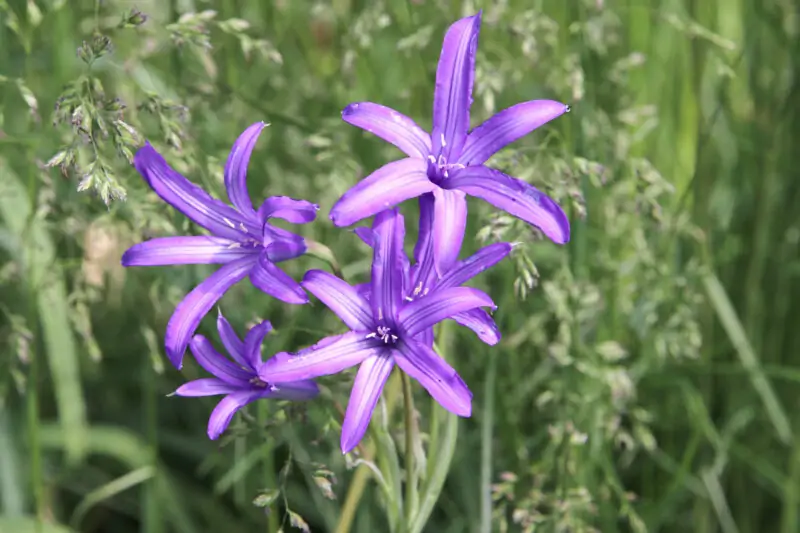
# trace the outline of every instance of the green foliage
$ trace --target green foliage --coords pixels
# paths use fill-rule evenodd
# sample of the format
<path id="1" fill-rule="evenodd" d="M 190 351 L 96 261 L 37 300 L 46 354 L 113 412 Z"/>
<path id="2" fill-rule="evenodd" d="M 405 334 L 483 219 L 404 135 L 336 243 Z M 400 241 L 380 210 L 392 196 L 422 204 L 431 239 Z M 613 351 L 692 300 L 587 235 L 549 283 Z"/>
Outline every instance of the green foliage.
<path id="1" fill-rule="evenodd" d="M 251 161 L 248 186 L 255 201 L 269 194 L 306 198 L 320 203 L 320 221 L 303 229 L 314 253 L 288 265 L 296 279 L 308 268 L 330 268 L 357 282 L 367 274 L 368 252 L 349 231 L 334 230 L 325 217 L 332 203 L 359 178 L 398 155 L 395 149 L 340 121 L 340 110 L 352 101 L 370 100 L 397 108 L 428 128 L 439 42 L 448 24 L 483 7 L 472 125 L 509 105 L 536 97 L 568 101 L 573 111 L 499 153 L 491 164 L 545 190 L 569 209 L 573 238 L 565 248 L 552 245 L 526 225 L 472 200 L 464 255 L 498 239 L 518 243 L 511 257 L 476 281 L 494 297 L 503 342 L 490 350 L 467 332 L 448 331 L 444 352 L 474 391 L 474 418 L 457 421 L 416 391 L 418 434 L 408 440 L 421 484 L 407 529 L 414 531 L 587 532 L 591 531 L 796 532 L 800 526 L 800 449 L 796 403 L 800 265 L 796 141 L 799 135 L 797 15 L 791 2 L 622 0 L 449 2 L 257 1 L 149 2 L 0 0 L 0 345 L 6 357 L 0 358 L 0 533 L 11 531 L 332 531 L 347 520 L 358 533 L 403 526 L 402 464 L 388 458 L 405 455 L 399 383 L 389 385 L 364 443 L 346 458 L 338 450 L 340 424 L 351 381 L 347 375 L 322 379 L 323 398 L 307 405 L 252 405 L 218 442 L 208 442 L 204 431 L 213 400 L 167 397 L 180 383 L 203 375 L 192 361 L 179 373 L 163 362 L 163 331 L 176 302 L 210 271 L 202 266 L 122 270 L 118 260 L 127 246 L 151 237 L 199 231 L 151 194 L 129 163 L 146 138 L 181 172 L 222 199 L 222 167 L 234 137 L 253 121 L 269 122 Z M 303 347 L 342 327 L 322 306 L 287 307 L 241 284 L 220 305 L 237 327 L 268 317 L 277 328 L 264 353 Z M 200 329 L 213 335 L 213 316 Z"/>

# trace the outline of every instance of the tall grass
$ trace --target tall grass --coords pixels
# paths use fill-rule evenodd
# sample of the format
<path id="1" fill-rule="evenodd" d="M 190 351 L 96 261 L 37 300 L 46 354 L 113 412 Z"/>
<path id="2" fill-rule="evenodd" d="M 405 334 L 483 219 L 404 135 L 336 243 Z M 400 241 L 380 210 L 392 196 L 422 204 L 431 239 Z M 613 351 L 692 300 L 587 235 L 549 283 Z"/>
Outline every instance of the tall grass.
<path id="1" fill-rule="evenodd" d="M 187 177 L 221 195 L 221 168 L 234 137 L 255 119 L 269 122 L 250 164 L 249 187 L 254 199 L 275 193 L 319 201 L 323 217 L 305 235 L 332 248 L 347 278 L 364 279 L 369 259 L 351 232 L 334 229 L 325 216 L 334 200 L 366 173 L 397 156 L 392 148 L 342 123 L 338 112 L 351 101 L 370 100 L 397 108 L 429 127 L 434 72 L 443 33 L 449 22 L 483 7 L 473 125 L 508 105 L 537 97 L 570 101 L 573 111 L 496 156 L 495 165 L 550 192 L 567 207 L 574 226 L 571 244 L 559 248 L 477 202 L 471 203 L 466 255 L 488 240 L 522 241 L 512 257 L 477 281 L 500 306 L 495 316 L 505 340 L 492 351 L 461 330 L 448 336 L 448 356 L 475 393 L 474 417 L 451 428 L 437 422 L 421 392 L 415 400 L 426 439 L 458 435 L 451 469 L 424 531 L 587 531 L 800 532 L 800 454 L 796 392 L 800 378 L 799 286 L 800 191 L 795 153 L 800 131 L 798 7 L 783 0 L 626 0 L 447 2 L 337 0 L 330 2 L 244 0 L 137 2 L 144 24 L 124 1 L 0 0 L 0 346 L 0 532 L 49 531 L 177 532 L 335 530 L 346 508 L 355 532 L 384 531 L 386 514 L 369 465 L 370 446 L 404 446 L 400 412 L 386 405 L 357 462 L 338 453 L 338 435 L 349 384 L 347 377 L 324 379 L 325 398 L 305 408 L 253 407 L 218 443 L 206 440 L 204 427 L 213 403 L 165 396 L 202 372 L 189 362 L 181 374 L 163 363 L 162 334 L 176 302 L 207 273 L 205 266 L 122 270 L 118 260 L 126 246 L 154 235 L 189 234 L 190 225 L 151 194 L 126 160 L 144 137 L 151 140 Z M 337 320 L 318 306 L 287 307 L 242 285 L 226 296 L 220 306 L 237 326 L 268 317 L 277 329 L 266 350 L 294 349 L 336 330 Z M 292 265 L 294 277 L 325 262 L 308 256 Z M 420 475 L 441 476 L 433 462 Z"/>

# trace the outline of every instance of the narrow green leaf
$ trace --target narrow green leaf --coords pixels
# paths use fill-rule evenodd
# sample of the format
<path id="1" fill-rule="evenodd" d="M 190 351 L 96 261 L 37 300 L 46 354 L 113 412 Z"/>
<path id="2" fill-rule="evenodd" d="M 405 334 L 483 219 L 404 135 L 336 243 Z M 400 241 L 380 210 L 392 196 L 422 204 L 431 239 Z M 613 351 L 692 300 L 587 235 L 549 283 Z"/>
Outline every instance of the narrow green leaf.
<path id="1" fill-rule="evenodd" d="M 704 277 L 704 282 L 708 296 L 739 358 L 742 365 L 748 373 L 754 387 L 761 398 L 770 419 L 781 441 L 787 445 L 792 442 L 792 432 L 788 418 L 761 366 L 758 358 L 749 341 L 742 325 L 722 285 L 716 275 L 710 274 Z"/>
<path id="2" fill-rule="evenodd" d="M 75 340 L 70 324 L 66 285 L 57 262 L 53 244 L 44 226 L 33 214 L 25 187 L 4 161 L 0 159 L 0 173 L 3 177 L 0 187 L 0 215 L 11 232 L 25 244 L 18 259 L 22 265 L 28 281 L 35 291 L 45 347 L 57 403 L 60 423 L 66 439 L 65 449 L 70 460 L 77 461 L 83 454 L 87 428 L 86 411 L 79 369 L 79 363 Z"/>

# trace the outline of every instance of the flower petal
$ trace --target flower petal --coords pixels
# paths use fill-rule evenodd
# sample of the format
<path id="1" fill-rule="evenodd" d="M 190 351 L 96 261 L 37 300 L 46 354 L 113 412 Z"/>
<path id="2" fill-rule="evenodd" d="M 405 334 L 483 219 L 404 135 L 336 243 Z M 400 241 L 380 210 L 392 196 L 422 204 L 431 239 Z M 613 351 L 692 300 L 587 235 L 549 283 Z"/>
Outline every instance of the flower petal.
<path id="1" fill-rule="evenodd" d="M 258 234 L 259 227 L 244 219 L 239 212 L 222 202 L 213 198 L 205 191 L 188 180 L 169 166 L 162 156 L 147 142 L 134 156 L 134 166 L 152 189 L 166 202 L 196 223 L 218 236 L 238 241 L 246 231 L 254 231 Z"/>
<path id="2" fill-rule="evenodd" d="M 354 287 L 357 293 L 363 298 L 369 302 L 371 295 L 371 283 L 365 283 L 363 284 L 359 284 Z"/>
<path id="3" fill-rule="evenodd" d="M 462 245 L 466 226 L 467 212 L 467 204 L 464 191 L 437 189 L 434 193 L 435 200 L 434 205 L 433 238 L 434 244 L 433 248 L 436 270 L 440 275 L 447 271 L 457 259 Z"/>
<path id="4" fill-rule="evenodd" d="M 357 446 L 363 437 L 369 424 L 373 412 L 385 384 L 394 366 L 394 362 L 391 357 L 384 355 L 370 357 L 362 362 L 356 375 L 344 418 L 340 442 L 342 453 L 347 453 Z"/>
<path id="5" fill-rule="evenodd" d="M 233 393 L 227 396 L 220 401 L 212 412 L 209 421 L 207 432 L 210 439 L 215 440 L 225 431 L 234 415 L 237 411 L 246 405 L 262 397 L 263 392 L 250 390 Z"/>
<path id="6" fill-rule="evenodd" d="M 479 165 L 484 163 L 494 154 L 509 144 L 526 135 L 546 123 L 564 114 L 569 108 L 564 104 L 550 100 L 535 100 L 518 104 L 499 112 L 469 133 L 463 149 L 458 158 L 458 162 L 465 165 Z"/>
<path id="7" fill-rule="evenodd" d="M 412 290 L 423 293 L 432 286 L 437 277 L 435 266 L 433 237 L 434 221 L 434 194 L 426 194 L 419 197 L 419 207 L 420 211 L 418 240 L 415 246 L 414 253 L 415 263 L 411 282 Z"/>
<path id="8" fill-rule="evenodd" d="M 314 381 L 308 380 L 283 383 L 275 385 L 271 385 L 270 391 L 268 397 L 278 399 L 296 401 L 311 400 L 319 394 L 319 387 Z"/>
<path id="9" fill-rule="evenodd" d="M 557 203 L 534 187 L 494 169 L 479 165 L 456 170 L 442 183 L 449 189 L 459 189 L 470 195 L 483 199 L 496 207 L 537 227 L 549 238 L 560 245 L 569 241 L 570 233 L 569 222 L 564 212 Z"/>
<path id="10" fill-rule="evenodd" d="M 190 348 L 199 365 L 216 377 L 225 382 L 240 388 L 245 387 L 249 387 L 249 381 L 254 375 L 233 363 L 215 349 L 208 339 L 201 335 L 196 335 L 191 339 Z"/>
<path id="11" fill-rule="evenodd" d="M 280 262 L 296 258 L 306 253 L 307 249 L 307 246 L 304 240 L 283 240 L 270 243 L 266 247 L 267 258 L 274 263 Z"/>
<path id="12" fill-rule="evenodd" d="M 247 275 L 256 261 L 255 257 L 246 257 L 224 265 L 193 289 L 177 306 L 168 323 L 165 336 L 165 344 L 167 356 L 176 368 L 181 369 L 183 355 L 190 340 L 202 319 L 228 289 Z"/>
<path id="13" fill-rule="evenodd" d="M 342 119 L 346 122 L 369 132 L 394 145 L 410 157 L 426 159 L 430 153 L 431 147 L 430 135 L 423 130 L 410 118 L 396 111 L 385 106 L 369 102 L 359 102 L 348 105 L 342 112 Z"/>
<path id="14" fill-rule="evenodd" d="M 233 145 L 224 169 L 224 181 L 228 196 L 232 204 L 242 213 L 246 215 L 255 215 L 247 187 L 247 169 L 252 152 L 261 132 L 267 125 L 263 122 L 257 122 L 248 127 L 237 139 Z"/>
<path id="15" fill-rule="evenodd" d="M 261 352 L 261 347 L 264 339 L 272 330 L 272 326 L 270 322 L 265 320 L 251 328 L 246 335 L 244 343 L 244 353 L 247 358 L 249 369 L 250 367 L 255 373 L 262 363 Z"/>
<path id="16" fill-rule="evenodd" d="M 460 286 L 487 269 L 496 264 L 506 257 L 512 249 L 512 245 L 508 243 L 494 243 L 483 248 L 473 255 L 468 258 L 453 265 L 442 277 L 437 285 L 437 289 Z"/>
<path id="17" fill-rule="evenodd" d="M 349 332 L 342 335 L 327 337 L 316 344 L 293 355 L 283 353 L 277 354 L 265 362 L 259 370 L 259 377 L 266 382 L 279 384 L 285 382 L 304 380 L 326 375 L 334 374 L 358 364 L 369 357 L 383 353 L 384 348 L 377 345 L 374 339 L 367 339 L 365 332 Z"/>
<path id="18" fill-rule="evenodd" d="M 432 155 L 444 154 L 446 160 L 457 157 L 465 143 L 470 124 L 470 115 L 469 110 L 471 105 L 476 53 L 481 20 L 480 11 L 477 15 L 461 19 L 450 26 L 445 36 L 437 69 L 433 111 L 433 128 L 431 136 Z"/>
<path id="19" fill-rule="evenodd" d="M 369 302 L 359 295 L 356 289 L 341 279 L 327 272 L 319 270 L 311 270 L 306 273 L 302 282 L 302 286 L 323 302 L 332 311 L 352 330 L 359 329 L 363 330 L 372 329 L 373 325 L 372 311 Z"/>
<path id="20" fill-rule="evenodd" d="M 398 321 L 407 335 L 414 337 L 426 329 L 445 319 L 450 318 L 455 314 L 464 312 L 479 307 L 485 306 L 495 308 L 494 304 L 490 297 L 482 291 L 468 287 L 453 287 L 455 288 L 436 289 L 427 295 L 409 303 L 400 310 Z"/>
<path id="21" fill-rule="evenodd" d="M 454 314 L 451 318 L 459 324 L 468 328 L 475 332 L 481 341 L 489 345 L 495 345 L 500 341 L 501 337 L 499 329 L 494 321 L 488 313 L 482 309 L 474 309 L 462 313 Z"/>
<path id="22" fill-rule="evenodd" d="M 429 179 L 427 173 L 428 162 L 414 158 L 407 158 L 398 161 L 392 162 L 380 168 L 354 186 L 341 197 L 331 209 L 330 218 L 337 227 L 347 226 L 392 207 L 406 200 L 434 190 L 436 186 Z"/>
<path id="23" fill-rule="evenodd" d="M 449 411 L 460 416 L 467 417 L 471 416 L 471 404 L 472 394 L 457 372 L 443 359 L 436 354 L 432 349 L 415 340 L 405 339 L 396 345 L 394 352 L 394 361 L 404 372 L 419 382 L 440 405 Z"/>
<path id="24" fill-rule="evenodd" d="M 315 220 L 319 206 L 311 202 L 304 200 L 299 200 L 284 196 L 274 196 L 266 199 L 259 209 L 258 213 L 260 220 L 266 220 L 270 218 L 279 218 L 295 224 L 303 224 L 311 222 Z"/>
<path id="25" fill-rule="evenodd" d="M 373 227 L 376 237 L 372 267 L 372 289 L 371 296 L 372 316 L 379 321 L 384 320 L 390 327 L 394 325 L 403 297 L 404 266 L 408 261 L 403 248 L 405 234 L 404 219 L 396 208 L 389 210 L 383 211 L 376 216 L 373 222 Z"/>
<path id="26" fill-rule="evenodd" d="M 254 265 L 250 274 L 250 279 L 253 285 L 264 292 L 284 302 L 292 304 L 304 304 L 309 302 L 308 297 L 301 287 L 297 282 L 268 259 L 267 254 L 261 254 L 258 258 L 258 262 Z"/>
<path id="27" fill-rule="evenodd" d="M 211 236 L 188 236 L 186 237 L 166 237 L 156 238 L 134 245 L 123 253 L 121 261 L 123 266 L 157 266 L 187 264 L 203 264 L 226 263 L 247 256 L 256 250 L 251 247 L 243 247 L 238 242 Z"/>
<path id="28" fill-rule="evenodd" d="M 217 322 L 217 327 L 220 338 L 228 354 L 243 368 L 247 368 L 249 364 L 248 360 L 245 356 L 244 344 L 235 331 L 227 319 L 219 311 Z"/>
<path id="29" fill-rule="evenodd" d="M 374 240 L 375 238 L 373 230 L 370 227 L 362 226 L 354 229 L 353 232 L 361 239 L 363 243 L 370 247 L 374 247 Z"/>
<path id="30" fill-rule="evenodd" d="M 224 394 L 229 394 L 241 390 L 241 388 L 230 384 L 216 378 L 203 378 L 188 382 L 179 387 L 173 394 L 186 397 L 197 397 L 210 396 Z"/>

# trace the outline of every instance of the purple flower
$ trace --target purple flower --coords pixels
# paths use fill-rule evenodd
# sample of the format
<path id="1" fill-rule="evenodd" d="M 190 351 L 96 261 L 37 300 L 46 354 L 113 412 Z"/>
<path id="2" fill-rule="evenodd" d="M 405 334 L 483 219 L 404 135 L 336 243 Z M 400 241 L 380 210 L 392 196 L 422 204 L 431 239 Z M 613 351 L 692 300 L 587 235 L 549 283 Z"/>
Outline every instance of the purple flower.
<path id="1" fill-rule="evenodd" d="M 151 266 L 189 264 L 220 264 L 224 265 L 192 290 L 178 305 L 168 324 L 165 338 L 166 352 L 173 365 L 180 369 L 184 352 L 203 317 L 230 287 L 248 275 L 252 284 L 267 294 L 291 304 L 308 303 L 308 297 L 299 284 L 277 267 L 275 263 L 300 256 L 307 250 L 304 238 L 269 224 L 270 218 L 280 218 L 292 223 L 303 224 L 315 219 L 318 206 L 307 201 L 280 196 L 267 198 L 256 211 L 251 203 L 246 184 L 247 167 L 253 148 L 265 124 L 260 122 L 249 126 L 234 143 L 224 170 L 224 182 L 232 207 L 214 198 L 170 167 L 159 153 L 148 143 L 137 152 L 134 159 L 135 167 L 155 192 L 165 201 L 196 223 L 210 232 L 211 236 L 162 237 L 134 245 L 122 255 L 123 266 Z"/>
<path id="2" fill-rule="evenodd" d="M 194 397 L 201 396 L 226 395 L 215 407 L 210 417 L 207 432 L 210 439 L 217 439 L 226 429 L 235 413 L 247 404 L 262 398 L 293 400 L 306 400 L 315 397 L 319 392 L 317 385 L 312 381 L 300 381 L 276 385 L 265 382 L 259 376 L 259 368 L 264 364 L 261 359 L 261 345 L 264 338 L 272 329 L 270 322 L 264 321 L 249 330 L 243 342 L 236 334 L 228 321 L 220 313 L 217 323 L 218 330 L 223 344 L 233 360 L 229 359 L 217 352 L 209 341 L 201 335 L 194 336 L 190 345 L 191 350 L 199 364 L 215 377 L 195 380 L 184 384 L 175 391 L 177 395 Z"/>
<path id="3" fill-rule="evenodd" d="M 404 299 L 409 302 L 426 297 L 432 290 L 460 286 L 505 258 L 514 247 L 508 243 L 496 243 L 486 246 L 465 260 L 456 262 L 440 277 L 434 267 L 434 255 L 432 235 L 434 201 L 431 194 L 425 194 L 419 198 L 420 209 L 419 236 L 414 250 L 415 264 L 408 269 L 408 280 L 404 285 Z M 473 330 L 484 343 L 492 345 L 499 343 L 501 335 L 492 317 L 484 309 L 476 308 L 450 317 L 458 323 Z M 366 227 L 358 227 L 355 232 L 368 245 L 373 247 L 374 237 L 372 230 Z M 433 346 L 433 329 L 429 329 L 419 335 L 428 346 Z M 370 283 L 358 287 L 360 293 L 368 299 L 370 294 Z"/>
<path id="4" fill-rule="evenodd" d="M 433 112 L 433 128 L 430 136 L 408 117 L 382 105 L 366 102 L 349 104 L 342 112 L 343 119 L 395 145 L 409 157 L 383 166 L 345 193 L 331 210 L 330 219 L 338 226 L 347 226 L 408 199 L 432 192 L 435 198 L 435 220 L 433 236 L 436 268 L 442 273 L 453 263 L 460 249 L 465 229 L 467 209 L 465 194 L 475 196 L 541 229 L 547 237 L 562 245 L 569 240 L 570 230 L 567 216 L 554 201 L 529 184 L 483 165 L 494 154 L 507 145 L 569 110 L 565 104 L 548 100 L 536 100 L 518 104 L 500 112 L 469 132 L 475 57 L 481 18 L 479 13 L 454 23 L 446 33 L 436 75 Z"/>
<path id="5" fill-rule="evenodd" d="M 443 320 L 482 306 L 495 307 L 488 295 L 476 289 L 464 287 L 438 287 L 423 298 L 409 302 L 404 297 L 408 260 L 403 252 L 404 222 L 397 209 L 380 212 L 373 222 L 374 253 L 369 301 L 356 289 L 337 277 L 324 271 L 312 270 L 306 273 L 302 284 L 343 320 L 351 332 L 327 338 L 295 355 L 279 354 L 265 363 L 260 372 L 262 379 L 273 382 L 293 381 L 337 373 L 355 365 L 359 366 L 344 419 L 341 440 L 341 448 L 344 454 L 353 449 L 363 436 L 383 387 L 395 364 L 417 381 L 446 409 L 460 416 L 471 416 L 471 392 L 455 370 L 416 336 Z"/>

